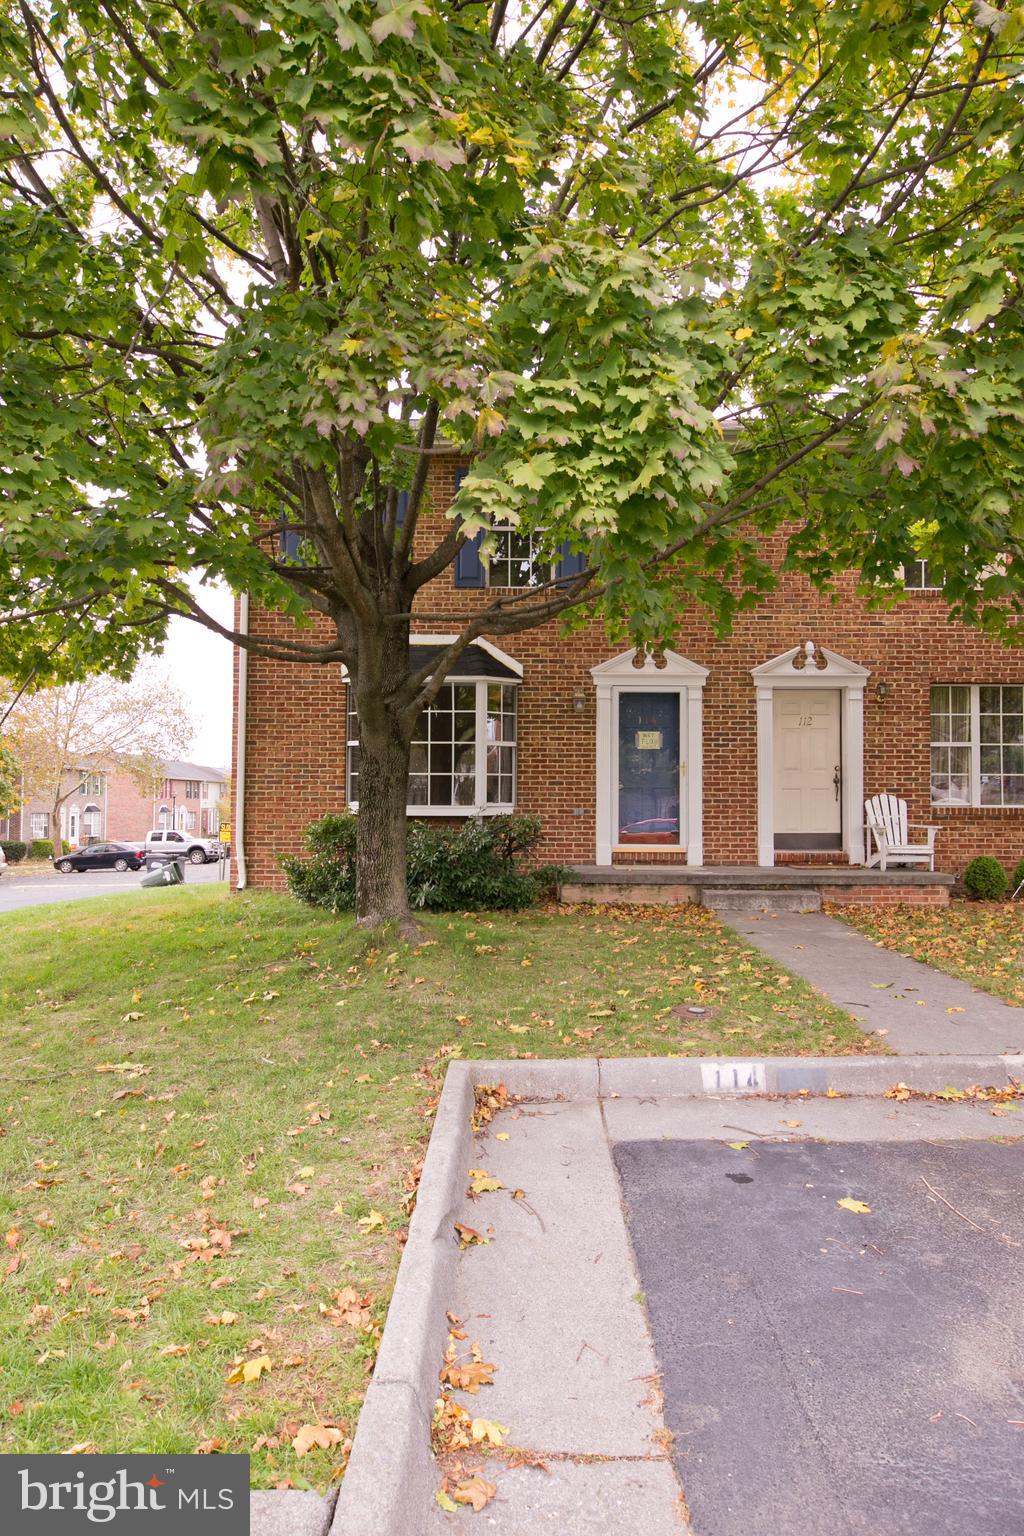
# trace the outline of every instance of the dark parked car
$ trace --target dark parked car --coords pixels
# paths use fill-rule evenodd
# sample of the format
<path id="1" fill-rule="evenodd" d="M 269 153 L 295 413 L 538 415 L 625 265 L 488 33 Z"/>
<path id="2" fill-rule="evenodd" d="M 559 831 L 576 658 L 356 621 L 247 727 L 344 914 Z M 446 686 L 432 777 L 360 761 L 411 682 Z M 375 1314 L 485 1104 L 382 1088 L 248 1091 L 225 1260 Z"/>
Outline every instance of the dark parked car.
<path id="1" fill-rule="evenodd" d="M 125 843 L 96 843 L 68 854 L 54 861 L 56 868 L 63 873 L 113 869 L 120 872 L 131 870 L 136 871 L 144 867 L 146 860 L 145 853 L 138 848 Z"/>

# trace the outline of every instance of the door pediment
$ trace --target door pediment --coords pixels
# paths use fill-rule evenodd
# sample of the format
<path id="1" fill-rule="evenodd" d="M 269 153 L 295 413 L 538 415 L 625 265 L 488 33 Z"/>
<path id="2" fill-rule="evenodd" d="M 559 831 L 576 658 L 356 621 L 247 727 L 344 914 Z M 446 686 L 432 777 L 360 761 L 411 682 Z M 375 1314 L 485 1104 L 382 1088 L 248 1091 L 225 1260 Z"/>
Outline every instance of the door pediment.
<path id="1" fill-rule="evenodd" d="M 780 655 L 770 659 L 751 669 L 751 675 L 756 685 L 763 687 L 863 687 L 866 680 L 871 674 L 869 669 L 825 647 L 818 647 L 814 655 L 824 659 L 824 666 L 817 666 L 814 659 L 807 658 L 804 646 L 796 645 Z"/>
<path id="2" fill-rule="evenodd" d="M 642 665 L 636 665 L 637 652 L 632 648 L 589 669 L 597 686 L 610 686 L 617 683 L 627 683 L 641 689 L 648 689 L 652 686 L 704 686 L 709 675 L 709 669 L 698 664 L 669 649 L 660 653 L 661 665 L 649 654 L 645 655 Z"/>

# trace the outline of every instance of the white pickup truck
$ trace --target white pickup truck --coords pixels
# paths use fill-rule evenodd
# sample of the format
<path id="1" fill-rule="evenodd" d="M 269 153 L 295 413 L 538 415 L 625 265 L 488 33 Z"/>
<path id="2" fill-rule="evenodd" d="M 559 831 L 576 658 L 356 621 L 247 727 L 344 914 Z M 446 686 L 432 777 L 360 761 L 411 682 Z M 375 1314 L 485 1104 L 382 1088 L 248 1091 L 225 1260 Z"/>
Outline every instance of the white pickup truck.
<path id="1" fill-rule="evenodd" d="M 228 853 L 228 845 L 214 838 L 202 837 L 172 829 L 162 829 L 149 832 L 145 840 L 146 858 L 155 860 L 182 859 L 196 865 L 217 861 Z"/>

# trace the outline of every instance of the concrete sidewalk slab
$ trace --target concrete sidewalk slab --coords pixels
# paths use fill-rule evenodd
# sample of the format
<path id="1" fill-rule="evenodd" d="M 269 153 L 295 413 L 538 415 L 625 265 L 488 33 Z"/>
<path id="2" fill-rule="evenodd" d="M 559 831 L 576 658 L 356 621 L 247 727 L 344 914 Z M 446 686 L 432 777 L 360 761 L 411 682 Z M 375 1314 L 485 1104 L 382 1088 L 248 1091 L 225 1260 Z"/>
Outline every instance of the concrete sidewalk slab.
<path id="1" fill-rule="evenodd" d="M 465 1200 L 459 1220 L 494 1238 L 486 1247 L 474 1245 L 461 1256 L 454 1296 L 447 1303 L 497 1368 L 494 1384 L 481 1396 L 459 1398 L 463 1405 L 487 1416 L 510 1426 L 510 1441 L 541 1452 L 619 1457 L 646 1456 L 659 1449 L 651 1436 L 660 1423 L 644 1402 L 651 1396 L 648 1378 L 655 1368 L 622 1215 L 620 1191 L 599 1106 L 590 1104 L 524 1106 L 501 1115 L 474 1148 L 480 1166 L 503 1182 L 504 1190 Z M 496 1140 L 498 1130 L 509 1136 L 507 1143 Z"/>
<path id="2" fill-rule="evenodd" d="M 480 1531 L 508 1536 L 531 1536 L 549 1531 L 554 1536 L 629 1536 L 633 1531 L 646 1536 L 686 1536 L 689 1530 L 677 1478 L 668 1458 L 655 1462 L 551 1463 L 547 1473 L 534 1469 L 516 1469 L 501 1473 L 499 1500 L 474 1517 L 471 1529 L 465 1511 L 455 1516 L 435 1508 L 422 1536 L 447 1536 L 455 1531 L 471 1536 Z M 673 1524 L 666 1525 L 666 1510 L 670 1511 Z"/>
<path id="3" fill-rule="evenodd" d="M 254 1490 L 250 1495 L 250 1536 L 326 1536 L 329 1530 L 337 1497 L 336 1490 L 323 1497 L 312 1491 L 290 1490 Z"/>
<path id="4" fill-rule="evenodd" d="M 821 913 L 735 916 L 731 927 L 778 963 L 801 977 L 850 1014 L 866 1033 L 877 1033 L 887 1047 L 906 1054 L 993 1054 L 1024 1051 L 1024 1009 L 1013 1007 L 992 995 L 976 991 L 965 982 L 874 943 L 843 922 Z"/>
<path id="5" fill-rule="evenodd" d="M 843 1142 L 873 1139 L 895 1142 L 955 1138 L 985 1140 L 995 1135 L 1024 1136 L 1024 1103 L 997 1106 L 1006 1113 L 993 1117 L 991 1104 L 913 1102 L 901 1103 L 883 1098 L 829 1099 L 812 1098 L 769 1101 L 752 1099 L 741 1101 L 663 1099 L 650 1101 L 624 1099 L 604 1102 L 603 1110 L 609 1137 L 613 1143 L 637 1140 L 716 1140 L 723 1143 L 747 1140 L 753 1149 L 764 1139 L 797 1141 L 809 1138 Z"/>

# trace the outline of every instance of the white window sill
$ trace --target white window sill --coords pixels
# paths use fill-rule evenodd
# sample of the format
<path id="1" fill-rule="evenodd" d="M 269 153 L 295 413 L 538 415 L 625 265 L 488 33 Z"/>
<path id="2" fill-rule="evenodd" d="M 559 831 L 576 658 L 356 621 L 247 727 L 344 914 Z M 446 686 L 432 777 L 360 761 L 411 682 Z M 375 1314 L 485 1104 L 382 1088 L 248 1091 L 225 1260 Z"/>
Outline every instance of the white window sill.
<path id="1" fill-rule="evenodd" d="M 492 816 L 514 814 L 515 805 L 497 805 L 489 804 L 485 806 L 406 806 L 406 817 L 463 817 Z M 353 814 L 358 814 L 359 802 L 350 802 L 348 808 Z"/>

